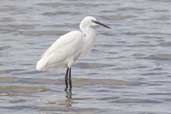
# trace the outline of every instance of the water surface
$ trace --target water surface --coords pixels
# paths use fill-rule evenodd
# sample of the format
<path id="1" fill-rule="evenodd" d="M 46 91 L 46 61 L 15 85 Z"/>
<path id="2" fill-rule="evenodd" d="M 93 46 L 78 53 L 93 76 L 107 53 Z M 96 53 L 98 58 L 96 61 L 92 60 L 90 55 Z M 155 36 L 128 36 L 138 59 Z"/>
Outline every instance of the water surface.
<path id="1" fill-rule="evenodd" d="M 4 114 L 76 114 L 129 114 L 170 114 L 171 100 L 171 24 L 171 2 L 168 0 L 112 0 L 85 0 L 87 1 L 77 0 L 73 1 L 69 0 L 8 0 L 1 0 L 0 5 L 0 112 Z M 73 99 L 66 99 L 64 91 L 64 81 L 63 81 L 65 70 L 59 69 L 46 72 L 39 72 L 35 71 L 35 66 L 36 62 L 47 47 L 61 35 L 71 30 L 79 29 L 78 25 L 81 19 L 87 15 L 91 15 L 112 27 L 112 31 L 101 27 L 96 30 L 98 34 L 95 45 L 92 50 L 85 58 L 81 58 L 73 68 Z"/>

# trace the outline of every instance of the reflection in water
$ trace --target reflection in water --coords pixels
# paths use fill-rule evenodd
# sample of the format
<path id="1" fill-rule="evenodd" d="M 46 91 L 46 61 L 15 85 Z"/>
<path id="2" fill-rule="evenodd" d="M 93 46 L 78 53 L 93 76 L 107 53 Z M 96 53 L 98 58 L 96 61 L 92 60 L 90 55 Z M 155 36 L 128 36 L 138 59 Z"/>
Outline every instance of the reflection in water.
<path id="1" fill-rule="evenodd" d="M 64 102 L 65 107 L 72 107 L 72 89 L 67 90 L 65 91 L 66 97 L 65 104 Z"/>
<path id="2" fill-rule="evenodd" d="M 72 107 L 72 98 L 70 97 L 66 97 L 66 100 L 64 102 L 65 107 Z"/>

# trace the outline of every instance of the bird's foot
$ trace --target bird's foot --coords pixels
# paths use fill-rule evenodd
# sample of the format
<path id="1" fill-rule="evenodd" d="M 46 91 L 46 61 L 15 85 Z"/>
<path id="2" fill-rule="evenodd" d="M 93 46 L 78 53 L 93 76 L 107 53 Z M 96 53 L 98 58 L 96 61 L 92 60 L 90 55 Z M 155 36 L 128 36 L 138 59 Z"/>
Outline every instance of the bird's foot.
<path id="1" fill-rule="evenodd" d="M 68 92 L 66 88 L 65 90 L 65 96 L 68 98 L 72 98 L 72 89 L 69 89 Z"/>

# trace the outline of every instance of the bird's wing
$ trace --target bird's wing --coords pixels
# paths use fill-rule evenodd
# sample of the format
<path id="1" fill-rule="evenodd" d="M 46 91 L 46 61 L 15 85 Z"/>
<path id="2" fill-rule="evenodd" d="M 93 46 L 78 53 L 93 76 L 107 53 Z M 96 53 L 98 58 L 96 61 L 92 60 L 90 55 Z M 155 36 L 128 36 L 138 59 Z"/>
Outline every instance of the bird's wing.
<path id="1" fill-rule="evenodd" d="M 42 56 L 40 60 L 38 61 L 37 65 L 37 69 L 42 69 L 47 66 L 48 68 L 48 65 L 55 66 L 55 64 L 59 64 L 57 63 L 62 62 L 64 61 L 70 57 L 74 56 L 74 54 L 80 53 L 81 49 L 81 48 L 83 41 L 82 33 L 79 31 L 74 31 L 70 32 L 62 36 L 53 43 Z M 77 56 L 76 54 L 75 56 Z"/>
<path id="2" fill-rule="evenodd" d="M 51 55 L 51 53 L 53 53 L 57 51 L 57 50 L 64 49 L 64 48 L 69 46 L 70 45 L 75 42 L 75 43 L 79 42 L 77 43 L 82 43 L 79 41 L 82 41 L 82 33 L 79 31 L 73 31 L 68 33 L 63 35 L 54 42 L 47 50 L 43 55 L 42 57 Z M 70 48 L 75 48 L 73 47 L 72 47 Z"/>

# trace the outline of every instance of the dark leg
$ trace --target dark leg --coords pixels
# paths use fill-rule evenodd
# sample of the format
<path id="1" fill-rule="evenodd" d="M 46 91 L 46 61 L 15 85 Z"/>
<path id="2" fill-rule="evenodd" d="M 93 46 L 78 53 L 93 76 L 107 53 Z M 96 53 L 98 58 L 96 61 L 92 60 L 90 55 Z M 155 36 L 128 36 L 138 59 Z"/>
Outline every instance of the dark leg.
<path id="1" fill-rule="evenodd" d="M 67 91 L 68 87 L 68 78 L 69 68 L 67 68 L 65 76 L 65 82 L 66 86 L 65 91 Z"/>
<path id="2" fill-rule="evenodd" d="M 69 68 L 69 86 L 70 86 L 69 90 L 71 91 L 72 89 L 72 85 L 71 72 L 71 68 Z"/>
<path id="3" fill-rule="evenodd" d="M 72 85 L 71 72 L 71 68 L 69 68 L 69 96 L 67 97 L 72 98 Z"/>

